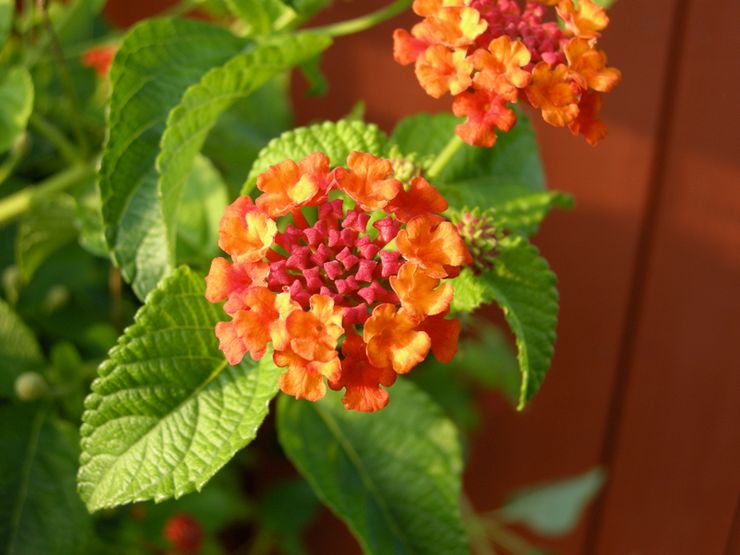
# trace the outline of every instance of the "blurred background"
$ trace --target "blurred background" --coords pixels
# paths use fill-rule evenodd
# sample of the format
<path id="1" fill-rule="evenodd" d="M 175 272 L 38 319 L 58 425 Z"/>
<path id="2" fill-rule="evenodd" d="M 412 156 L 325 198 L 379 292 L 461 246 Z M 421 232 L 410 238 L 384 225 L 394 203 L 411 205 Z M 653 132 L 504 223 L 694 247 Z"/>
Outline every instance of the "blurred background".
<path id="1" fill-rule="evenodd" d="M 561 317 L 553 367 L 539 394 L 522 414 L 495 394 L 480 394 L 483 416 L 474 433 L 464 485 L 477 511 L 494 510 L 513 491 L 533 483 L 563 478 L 600 465 L 607 473 L 607 483 L 573 534 L 543 544 L 566 554 L 740 554 L 740 364 L 734 348 L 740 344 L 740 114 L 738 107 L 740 33 L 740 4 L 735 0 L 656 0 L 649 2 L 619 0 L 610 11 L 611 23 L 601 43 L 623 75 L 622 84 L 606 98 L 604 116 L 610 136 L 595 149 L 564 131 L 536 123 L 550 187 L 575 195 L 576 208 L 552 214 L 535 240 L 560 279 Z M 409 13 L 371 30 L 337 40 L 321 62 L 331 87 L 325 97 L 305 97 L 306 84 L 297 75 L 292 85 L 298 124 L 345 116 L 359 99 L 365 102 L 367 119 L 390 131 L 400 118 L 419 111 L 444 112 L 450 109 L 449 98 L 436 101 L 422 93 L 411 68 L 396 65 L 391 56 L 391 32 L 397 27 L 410 27 L 417 18 Z M 343 526 L 325 511 L 309 533 L 312 552 L 352 554 L 360 551 Z M 172 4 L 163 0 L 110 0 L 106 9 L 108 20 L 125 27 Z M 362 15 L 388 2 L 338 0 L 316 20 L 319 24 Z"/>

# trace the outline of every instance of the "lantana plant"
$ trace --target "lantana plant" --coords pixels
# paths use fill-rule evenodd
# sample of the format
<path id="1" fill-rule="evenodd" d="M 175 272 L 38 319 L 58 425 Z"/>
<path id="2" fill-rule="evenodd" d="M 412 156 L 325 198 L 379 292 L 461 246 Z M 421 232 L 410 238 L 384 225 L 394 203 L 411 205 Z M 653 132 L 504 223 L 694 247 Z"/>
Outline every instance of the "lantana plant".
<path id="1" fill-rule="evenodd" d="M 477 515 L 462 490 L 465 433 L 476 421 L 474 393 L 485 387 L 500 390 L 520 411 L 535 396 L 550 368 L 559 309 L 556 278 L 530 239 L 551 209 L 570 207 L 570 196 L 547 190 L 533 129 L 523 108 L 595 145 L 607 134 L 598 116 L 604 93 L 611 91 L 622 77 L 597 44 L 609 21 L 605 3 L 592 0 L 399 0 L 359 18 L 319 27 L 308 23 L 330 0 L 206 0 L 182 3 L 121 33 L 103 24 L 101 0 L 52 3 L 40 0 L 17 8 L 0 0 L 0 91 L 8 106 L 0 106 L 0 182 L 9 181 L 0 198 L 2 239 L 15 242 L 16 257 L 5 262 L 0 317 L 0 361 L 11 360 L 0 384 L 0 439 L 11 447 L 0 461 L 0 516 L 13 515 L 0 536 L 9 553 L 231 553 L 216 532 L 241 521 L 258 530 L 249 552 L 302 553 L 298 534 L 320 501 L 348 526 L 365 553 L 488 554 L 491 544 L 529 546 L 504 526 L 519 521 L 544 534 L 563 533 L 574 524 L 543 524 L 535 507 L 573 486 L 568 514 L 576 515 L 604 478 L 598 469 L 562 485 L 530 490 L 499 510 Z M 451 113 L 409 115 L 388 134 L 353 110 L 347 118 L 291 128 L 286 78 L 295 68 L 320 81 L 318 61 L 337 37 L 370 28 L 409 9 L 420 19 L 410 30 L 398 28 L 376 54 L 413 67 L 420 86 L 433 97 L 453 96 Z M 255 439 L 272 409 L 281 450 L 305 480 L 262 489 L 248 503 L 238 495 L 240 472 L 270 482 Z M 480 314 L 488 306 L 500 306 L 513 338 L 515 355 L 504 336 Z M 22 452 L 22 466 L 5 461 Z M 79 469 L 74 427 L 79 422 Z M 54 263 L 65 266 L 57 284 Z"/>

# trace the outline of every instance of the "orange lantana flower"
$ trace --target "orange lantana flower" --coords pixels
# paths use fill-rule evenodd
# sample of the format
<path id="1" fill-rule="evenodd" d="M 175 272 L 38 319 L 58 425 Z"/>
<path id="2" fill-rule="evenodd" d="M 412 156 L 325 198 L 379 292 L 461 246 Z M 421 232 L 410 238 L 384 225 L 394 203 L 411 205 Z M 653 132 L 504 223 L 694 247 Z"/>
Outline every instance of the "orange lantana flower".
<path id="1" fill-rule="evenodd" d="M 619 69 L 607 67 L 607 59 L 604 51 L 595 49 L 586 39 L 574 38 L 565 47 L 565 53 L 567 58 L 572 79 L 583 89 L 589 88 L 601 92 L 610 92 L 622 78 Z"/>
<path id="2" fill-rule="evenodd" d="M 473 66 L 472 61 L 467 58 L 465 50 L 458 49 L 452 50 L 440 45 L 435 45 L 428 48 L 418 59 L 416 63 L 416 75 L 421 85 L 429 95 L 438 98 L 449 92 L 457 94 L 467 89 L 472 82 L 470 76 Z"/>
<path id="3" fill-rule="evenodd" d="M 513 41 L 505 35 L 494 39 L 490 44 L 488 50 L 477 49 L 473 57 L 475 68 L 480 71 L 475 75 L 475 83 L 479 88 L 494 92 L 508 100 L 516 100 L 518 89 L 524 88 L 530 80 L 530 73 L 522 69 L 530 63 L 531 55 L 522 42 L 518 41 Z"/>
<path id="4" fill-rule="evenodd" d="M 606 124 L 596 118 L 601 109 L 602 103 L 601 93 L 588 91 L 584 93 L 579 103 L 579 113 L 577 118 L 569 124 L 569 128 L 573 134 L 578 134 L 583 135 L 589 145 L 595 146 L 602 139 L 606 136 L 607 132 Z"/>
<path id="5" fill-rule="evenodd" d="M 600 37 L 600 32 L 608 26 L 609 20 L 605 10 L 591 0 L 578 0 L 577 8 L 573 0 L 560 0 L 557 6 L 557 12 L 564 22 L 566 27 L 574 36 L 589 39 L 596 39 Z"/>
<path id="6" fill-rule="evenodd" d="M 558 65 L 553 71 L 546 62 L 541 62 L 534 68 L 532 81 L 527 90 L 527 96 L 533 107 L 541 109 L 543 119 L 552 126 L 562 127 L 573 121 L 578 115 L 578 101 L 576 89 L 568 77 L 568 68 L 562 64 Z"/>
<path id="7" fill-rule="evenodd" d="M 450 351 L 449 341 L 457 342 L 457 334 L 442 338 L 439 330 L 452 328 L 437 317 L 447 312 L 453 293 L 452 285 L 443 279 L 456 275 L 469 256 L 456 227 L 437 214 L 447 209 L 446 200 L 423 177 L 413 177 L 407 185 L 398 180 L 390 162 L 367 153 L 351 152 L 346 165 L 329 171 L 325 156 L 314 154 L 299 163 L 279 163 L 267 169 L 257 180 L 263 191 L 254 204 L 248 197 L 240 197 L 226 210 L 221 225 L 220 243 L 233 260 L 215 259 L 206 280 L 206 297 L 213 302 L 225 301 L 224 310 L 232 318 L 215 326 L 219 344 L 229 363 L 238 364 L 247 353 L 257 360 L 272 346 L 274 363 L 285 370 L 278 383 L 282 391 L 295 397 L 317 400 L 325 395 L 327 382 L 333 389 L 346 389 L 343 401 L 349 410 L 379 411 L 389 400 L 384 388 L 393 384 L 396 374 L 408 372 L 430 352 Z M 295 193 L 308 186 L 306 194 Z"/>

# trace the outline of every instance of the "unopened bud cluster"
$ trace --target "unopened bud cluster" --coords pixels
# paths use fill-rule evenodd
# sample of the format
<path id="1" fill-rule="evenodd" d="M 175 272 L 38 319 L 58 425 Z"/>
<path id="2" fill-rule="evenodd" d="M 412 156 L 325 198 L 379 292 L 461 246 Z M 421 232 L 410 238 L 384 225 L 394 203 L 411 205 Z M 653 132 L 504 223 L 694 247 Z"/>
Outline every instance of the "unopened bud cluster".
<path id="1" fill-rule="evenodd" d="M 498 233 L 494 220 L 492 209 L 483 211 L 476 207 L 470 211 L 461 211 L 450 215 L 451 219 L 456 225 L 473 259 L 472 266 L 480 272 L 491 268 L 497 255 Z"/>

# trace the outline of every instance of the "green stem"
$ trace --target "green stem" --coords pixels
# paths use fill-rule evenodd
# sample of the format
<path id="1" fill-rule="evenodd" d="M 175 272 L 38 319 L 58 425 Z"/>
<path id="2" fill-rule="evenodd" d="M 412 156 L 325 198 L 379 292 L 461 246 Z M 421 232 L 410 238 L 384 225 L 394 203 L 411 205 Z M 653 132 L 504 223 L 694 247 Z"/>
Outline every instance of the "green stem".
<path id="1" fill-rule="evenodd" d="M 39 114 L 34 112 L 31 116 L 29 122 L 32 128 L 51 142 L 59 151 L 62 156 L 68 163 L 73 164 L 81 161 L 81 158 L 75 147 L 56 126 Z"/>
<path id="2" fill-rule="evenodd" d="M 6 179 L 10 176 L 27 151 L 29 144 L 28 134 L 24 132 L 15 140 L 7 157 L 0 167 L 0 184 L 4 183 Z"/>
<path id="3" fill-rule="evenodd" d="M 455 134 L 437 156 L 427 173 L 428 179 L 435 179 L 442 171 L 459 150 L 465 143 L 460 137 Z"/>
<path id="4" fill-rule="evenodd" d="M 77 142 L 84 157 L 87 153 L 87 142 L 80 122 L 82 113 L 78 101 L 71 75 L 62 48 L 47 12 L 46 5 L 46 0 L 36 0 L 36 6 L 50 42 L 53 55 L 55 56 L 61 81 L 64 89 L 74 113 L 72 120 L 74 130 Z"/>
<path id="5" fill-rule="evenodd" d="M 48 195 L 65 190 L 84 178 L 94 174 L 94 169 L 91 165 L 77 164 L 60 173 L 54 175 L 34 187 L 27 187 L 0 200 L 0 227 L 8 223 L 28 210 L 35 195 Z"/>
<path id="6" fill-rule="evenodd" d="M 318 33 L 325 34 L 336 37 L 356 33 L 368 29 L 397 15 L 407 9 L 413 0 L 397 0 L 386 7 L 361 17 L 325 26 L 312 29 L 311 30 Z"/>

